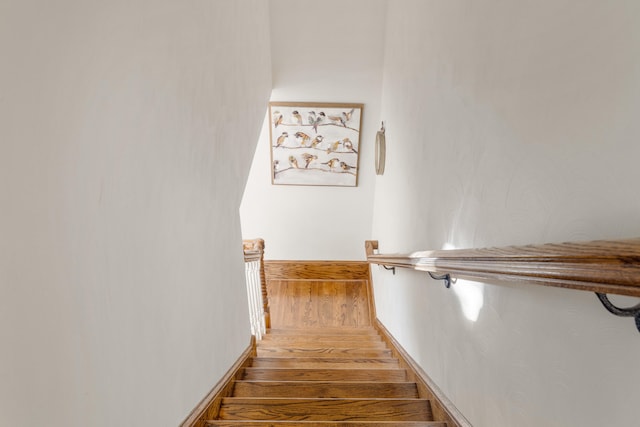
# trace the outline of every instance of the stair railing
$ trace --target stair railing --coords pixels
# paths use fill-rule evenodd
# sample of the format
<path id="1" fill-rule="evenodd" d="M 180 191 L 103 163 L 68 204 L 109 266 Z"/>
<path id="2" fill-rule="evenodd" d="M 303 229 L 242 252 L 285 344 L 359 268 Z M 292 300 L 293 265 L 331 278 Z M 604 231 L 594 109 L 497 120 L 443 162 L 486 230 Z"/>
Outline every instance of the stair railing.
<path id="1" fill-rule="evenodd" d="M 608 311 L 614 315 L 634 318 L 638 330 L 640 331 L 640 304 L 627 308 L 616 307 L 608 298 L 608 294 L 613 294 L 640 297 L 640 238 L 619 240 L 607 240 L 475 249 L 462 249 L 423 251 L 401 254 L 378 254 L 378 241 L 366 241 L 365 246 L 368 263 L 381 265 L 395 273 L 395 268 L 399 267 L 428 272 L 432 278 L 444 281 L 446 287 L 450 287 L 456 278 L 500 282 L 523 283 L 559 287 L 595 292 L 599 300 Z"/>
<path id="2" fill-rule="evenodd" d="M 251 240 L 243 240 L 243 248 L 245 264 L 245 271 L 251 330 L 252 333 L 258 341 L 270 326 L 269 308 L 267 296 L 266 284 L 264 266 L 264 249 L 265 247 L 263 239 L 255 239 Z"/>

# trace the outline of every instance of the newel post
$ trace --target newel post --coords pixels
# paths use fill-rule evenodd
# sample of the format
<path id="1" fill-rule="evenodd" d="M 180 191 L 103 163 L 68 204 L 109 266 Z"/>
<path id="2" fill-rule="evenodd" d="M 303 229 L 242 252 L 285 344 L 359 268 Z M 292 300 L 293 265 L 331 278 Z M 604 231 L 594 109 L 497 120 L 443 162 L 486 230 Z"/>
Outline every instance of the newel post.
<path id="1" fill-rule="evenodd" d="M 253 330 L 265 330 L 270 328 L 270 318 L 264 262 L 264 252 L 265 244 L 263 239 L 253 239 L 249 240 L 243 240 L 243 249 L 246 267 L 253 263 L 251 269 L 246 269 L 247 279 L 247 283 L 252 325 Z"/>
<path id="2" fill-rule="evenodd" d="M 366 240 L 365 243 L 365 250 L 367 258 L 371 255 L 373 255 L 378 248 L 378 241 L 376 240 Z"/>

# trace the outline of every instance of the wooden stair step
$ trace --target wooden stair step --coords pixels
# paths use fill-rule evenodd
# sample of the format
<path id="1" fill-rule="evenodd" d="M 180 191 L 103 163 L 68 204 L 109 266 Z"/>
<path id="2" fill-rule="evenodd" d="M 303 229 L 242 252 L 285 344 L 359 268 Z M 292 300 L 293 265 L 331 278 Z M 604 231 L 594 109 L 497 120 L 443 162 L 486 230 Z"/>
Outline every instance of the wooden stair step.
<path id="1" fill-rule="evenodd" d="M 391 350 L 385 349 L 375 349 L 352 347 L 348 348 L 344 347 L 312 347 L 306 348 L 302 347 L 274 347 L 270 348 L 258 347 L 257 352 L 258 357 L 326 357 L 341 357 L 364 358 L 384 358 L 393 356 Z"/>
<path id="2" fill-rule="evenodd" d="M 336 381 L 236 381 L 232 397 L 244 397 L 319 398 L 419 398 L 416 383 L 404 382 L 370 382 L 360 381 L 356 382 Z"/>
<path id="3" fill-rule="evenodd" d="M 374 327 L 368 326 L 362 327 L 323 327 L 311 328 L 307 327 L 295 328 L 272 328 L 268 330 L 267 335 L 293 335 L 297 336 L 304 335 L 308 336 L 317 335 L 321 336 L 324 335 L 338 335 L 342 336 L 349 335 L 370 335 L 379 336 L 378 332 Z"/>
<path id="4" fill-rule="evenodd" d="M 261 345 L 274 343 L 303 342 L 309 342 L 313 343 L 322 342 L 340 343 L 343 342 L 372 343 L 378 343 L 383 342 L 381 337 L 376 334 L 349 334 L 345 335 L 339 334 L 298 334 L 294 335 L 284 334 L 277 334 L 273 335 L 268 332 L 258 344 Z"/>
<path id="5" fill-rule="evenodd" d="M 397 368 L 371 369 L 325 369 L 269 368 L 261 368 L 249 367 L 243 369 L 242 379 L 247 380 L 286 381 L 300 381 L 304 380 L 311 381 L 319 380 L 330 381 L 406 381 L 406 370 Z"/>
<path id="6" fill-rule="evenodd" d="M 209 426 L 226 427 L 235 427 L 239 426 L 248 427 L 310 427 L 314 426 L 321 427 L 391 427 L 395 426 L 404 427 L 447 427 L 446 422 L 434 421 L 336 421 L 265 421 L 243 420 L 207 420 L 205 424 Z"/>
<path id="7" fill-rule="evenodd" d="M 228 420 L 277 420 L 342 421 L 433 421 L 430 401 L 425 399 L 322 399 L 300 398 L 295 399 L 287 398 L 259 398 L 230 397 L 222 399 L 218 418 Z"/>
<path id="8" fill-rule="evenodd" d="M 307 357 L 303 358 L 287 357 L 257 357 L 252 360 L 251 367 L 310 368 L 346 368 L 353 369 L 382 367 L 393 368 L 399 367 L 399 363 L 397 359 L 391 358 L 369 358 L 325 357 Z"/>
<path id="9" fill-rule="evenodd" d="M 384 349 L 388 348 L 385 342 L 378 340 L 363 339 L 360 336 L 358 340 L 346 339 L 341 340 L 321 338 L 314 339 L 310 338 L 302 339 L 299 338 L 295 340 L 288 336 L 286 340 L 280 339 L 263 340 L 258 343 L 257 348 L 264 348 L 293 347 L 302 348 L 335 347 L 351 348 L 351 347 Z"/>

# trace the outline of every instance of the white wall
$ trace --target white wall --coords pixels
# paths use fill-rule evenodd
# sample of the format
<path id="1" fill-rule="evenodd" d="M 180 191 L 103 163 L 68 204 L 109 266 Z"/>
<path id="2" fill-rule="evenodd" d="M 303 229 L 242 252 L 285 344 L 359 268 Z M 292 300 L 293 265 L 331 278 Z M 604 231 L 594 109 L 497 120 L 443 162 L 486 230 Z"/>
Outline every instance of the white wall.
<path id="1" fill-rule="evenodd" d="M 270 259 L 362 259 L 364 255 L 364 241 L 370 236 L 374 181 L 373 155 L 375 135 L 380 126 L 379 116 L 382 76 L 385 0 L 322 1 L 272 0 L 270 4 L 273 86 L 272 101 L 350 102 L 364 104 L 359 165 L 358 187 L 272 186 L 268 126 L 264 126 L 255 154 L 241 209 L 243 236 L 247 238 L 263 237 L 266 243 L 265 256 Z"/>
<path id="2" fill-rule="evenodd" d="M 57 1 L 4 0 L 0 5 L 0 342 L 0 426 L 176 426 L 234 362 L 249 342 L 238 208 L 271 86 L 267 5 L 261 1 L 69 0 Z"/>
<path id="3" fill-rule="evenodd" d="M 381 252 L 397 252 L 448 247 L 476 247 L 640 236 L 640 201 L 636 183 L 640 181 L 640 121 L 640 3 L 634 0 L 609 2 L 572 0 L 529 2 L 527 1 L 389 1 L 385 55 L 382 118 L 387 125 L 387 171 L 376 180 L 373 237 L 379 239 Z M 379 317 L 476 427 L 636 425 L 636 402 L 640 401 L 639 381 L 640 337 L 631 320 L 616 318 L 605 311 L 592 293 L 528 286 L 458 283 L 454 292 L 418 273 L 400 272 L 397 276 L 374 268 L 376 300 Z M 469 302 L 479 310 L 475 321 Z"/>

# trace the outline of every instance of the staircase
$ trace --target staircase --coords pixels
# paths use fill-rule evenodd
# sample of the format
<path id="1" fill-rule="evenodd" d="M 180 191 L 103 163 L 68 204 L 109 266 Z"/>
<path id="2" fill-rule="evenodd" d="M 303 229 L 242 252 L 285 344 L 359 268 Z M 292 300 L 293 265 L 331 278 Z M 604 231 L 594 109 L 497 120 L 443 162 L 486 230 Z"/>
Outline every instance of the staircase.
<path id="1" fill-rule="evenodd" d="M 271 327 L 256 346 L 255 353 L 236 374 L 229 392 L 220 399 L 215 418 L 204 422 L 209 426 L 290 426 L 358 426 L 457 427 L 442 421 L 434 421 L 434 414 L 441 414 L 441 407 L 425 397 L 425 389 L 412 380 L 413 376 L 404 366 L 375 327 L 375 309 L 372 298 L 368 264 L 355 262 L 311 262 L 279 262 L 266 265 L 268 304 L 270 308 Z"/>
<path id="2" fill-rule="evenodd" d="M 223 398 L 217 420 L 206 421 L 208 426 L 307 426 L 409 426 L 446 427 L 447 423 L 434 421 L 430 401 L 419 397 L 417 383 L 407 381 L 408 376 L 375 329 L 370 327 L 346 327 L 293 329 L 271 329 L 257 346 L 257 354 L 235 382 L 231 397 Z"/>

